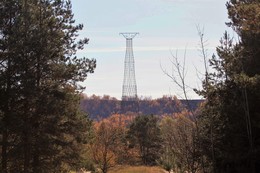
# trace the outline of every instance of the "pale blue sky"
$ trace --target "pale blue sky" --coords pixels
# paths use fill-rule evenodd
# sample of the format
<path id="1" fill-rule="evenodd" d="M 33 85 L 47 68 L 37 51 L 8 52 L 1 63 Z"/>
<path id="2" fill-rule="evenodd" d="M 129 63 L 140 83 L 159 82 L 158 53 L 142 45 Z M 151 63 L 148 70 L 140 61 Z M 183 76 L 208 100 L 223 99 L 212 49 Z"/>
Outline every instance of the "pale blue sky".
<path id="1" fill-rule="evenodd" d="M 121 32 L 139 32 L 140 34 L 133 40 L 134 50 L 136 78 L 138 94 L 140 96 L 156 98 L 171 94 L 179 96 L 181 92 L 173 82 L 168 77 L 164 75 L 159 64 L 171 71 L 171 67 L 169 59 L 171 56 L 170 49 L 174 52 L 178 50 L 178 56 L 182 59 L 185 47 L 187 51 L 187 83 L 192 87 L 200 87 L 200 81 L 197 77 L 195 67 L 203 72 L 202 60 L 197 49 L 199 40 L 196 28 L 198 24 L 205 28 L 205 35 L 208 41 L 207 45 L 209 57 L 215 51 L 215 47 L 219 44 L 219 40 L 224 32 L 227 28 L 224 23 L 228 21 L 225 4 L 227 0 L 126 0 L 72 0 L 73 10 L 75 16 L 76 22 L 84 24 L 84 30 L 80 32 L 80 37 L 86 37 L 91 40 L 84 50 L 79 52 L 78 57 L 83 56 L 97 59 L 97 67 L 94 74 L 89 75 L 88 79 L 83 84 L 86 88 L 85 93 L 88 95 L 96 94 L 101 96 L 105 94 L 121 99 L 123 78 L 125 49 L 125 39 L 118 34 Z M 190 98 L 200 98 L 190 91 Z"/>

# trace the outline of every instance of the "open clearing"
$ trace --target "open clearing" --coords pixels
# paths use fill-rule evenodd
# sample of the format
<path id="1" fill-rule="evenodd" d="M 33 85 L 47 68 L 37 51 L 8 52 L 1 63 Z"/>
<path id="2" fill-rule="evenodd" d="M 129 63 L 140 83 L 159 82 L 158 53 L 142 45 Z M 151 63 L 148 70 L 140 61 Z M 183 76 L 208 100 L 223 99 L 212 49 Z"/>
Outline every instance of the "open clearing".
<path id="1" fill-rule="evenodd" d="M 113 169 L 112 169 L 107 173 L 165 173 L 167 172 L 162 169 L 163 168 L 158 167 L 154 167 L 140 166 L 119 166 L 121 167 L 116 167 Z"/>

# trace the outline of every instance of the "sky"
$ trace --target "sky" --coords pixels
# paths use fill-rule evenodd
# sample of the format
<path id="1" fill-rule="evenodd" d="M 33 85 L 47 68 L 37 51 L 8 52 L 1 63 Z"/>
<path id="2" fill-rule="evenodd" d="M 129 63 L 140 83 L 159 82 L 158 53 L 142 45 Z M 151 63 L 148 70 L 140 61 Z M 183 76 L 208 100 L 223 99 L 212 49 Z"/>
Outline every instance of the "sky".
<path id="1" fill-rule="evenodd" d="M 123 0 L 72 0 L 72 6 L 76 22 L 84 24 L 84 29 L 79 33 L 79 37 L 86 37 L 90 39 L 89 44 L 85 46 L 84 50 L 78 52 L 78 57 L 84 57 L 97 59 L 97 67 L 94 73 L 89 75 L 87 79 L 81 84 L 86 87 L 84 93 L 90 96 L 94 94 L 100 96 L 107 95 L 121 99 L 124 70 L 125 46 L 125 38 L 118 33 L 127 32 L 140 32 L 133 40 L 133 46 L 135 62 L 135 72 L 137 87 L 137 93 L 139 97 L 159 98 L 165 95 L 175 95 L 180 98 L 184 97 L 179 87 L 172 80 L 163 73 L 163 68 L 172 75 L 172 63 L 171 65 L 172 54 L 177 55 L 181 62 L 186 55 L 186 82 L 189 87 L 188 95 L 190 99 L 196 99 L 201 97 L 193 93 L 192 88 L 200 89 L 202 75 L 204 71 L 202 58 L 199 51 L 199 38 L 196 26 L 198 25 L 204 29 L 204 37 L 207 42 L 206 46 L 209 59 L 214 52 L 217 45 L 225 30 L 230 30 L 224 23 L 229 21 L 227 16 L 226 5 L 226 0 Z"/>

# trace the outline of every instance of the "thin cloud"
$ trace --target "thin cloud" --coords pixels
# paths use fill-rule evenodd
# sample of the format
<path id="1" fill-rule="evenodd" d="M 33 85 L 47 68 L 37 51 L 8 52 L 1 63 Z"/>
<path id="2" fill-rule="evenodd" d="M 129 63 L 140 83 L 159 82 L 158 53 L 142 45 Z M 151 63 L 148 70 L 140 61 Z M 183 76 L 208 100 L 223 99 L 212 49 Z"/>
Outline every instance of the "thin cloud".
<path id="1" fill-rule="evenodd" d="M 162 51 L 179 50 L 198 50 L 198 47 L 166 47 L 162 46 L 160 47 L 156 46 L 154 47 L 152 46 L 148 47 L 142 46 L 144 47 L 140 46 L 138 47 L 134 47 L 134 51 L 136 52 L 157 51 Z M 116 48 L 90 48 L 78 51 L 78 53 L 106 53 L 119 52 L 123 52 L 125 51 L 125 47 L 118 47 Z M 207 47 L 207 49 L 211 50 L 215 49 L 215 47 Z"/>

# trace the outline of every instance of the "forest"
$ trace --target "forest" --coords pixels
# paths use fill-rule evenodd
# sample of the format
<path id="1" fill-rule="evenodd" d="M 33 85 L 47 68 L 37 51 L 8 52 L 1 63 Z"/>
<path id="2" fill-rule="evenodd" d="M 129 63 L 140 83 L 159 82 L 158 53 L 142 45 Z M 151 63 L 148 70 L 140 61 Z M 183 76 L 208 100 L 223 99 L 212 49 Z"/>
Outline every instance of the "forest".
<path id="1" fill-rule="evenodd" d="M 198 100 L 188 100 L 190 108 L 188 108 L 188 106 L 185 99 L 179 99 L 175 96 L 164 96 L 161 98 L 154 99 L 150 98 L 140 98 L 137 100 L 138 110 L 134 112 L 138 114 L 149 115 L 151 114 L 161 116 L 171 115 L 175 113 L 178 113 L 185 109 L 192 109 L 190 110 L 195 111 L 200 105 L 203 101 L 203 100 L 196 99 Z M 93 95 L 89 96 L 82 94 L 81 105 L 81 109 L 88 114 L 91 119 L 95 120 L 99 120 L 107 117 L 113 114 L 126 114 L 132 112 L 134 111 L 130 109 L 128 110 L 122 110 L 121 107 L 121 100 L 119 100 L 115 98 L 108 95 L 100 96 Z"/>
<path id="2" fill-rule="evenodd" d="M 74 18 L 72 10 L 72 0 L 0 0 L 0 154 L 0 173 L 71 173 L 85 170 L 98 173 L 111 173 L 120 166 L 158 166 L 168 172 L 181 173 L 185 172 L 194 173 L 260 173 L 260 48 L 260 0 L 229 0 L 226 4 L 228 17 L 226 25 L 237 34 L 237 38 L 233 38 L 228 32 L 224 32 L 219 44 L 216 48 L 216 53 L 206 62 L 211 70 L 206 69 L 202 83 L 203 89 L 194 89 L 198 95 L 203 97 L 203 101 L 179 100 L 175 97 L 164 97 L 157 99 L 139 99 L 139 112 L 119 112 L 119 101 L 109 96 L 92 96 L 88 97 L 83 95 L 84 88 L 79 83 L 86 80 L 89 74 L 94 73 L 98 63 L 96 60 L 78 56 L 76 52 L 83 50 L 89 39 L 79 37 L 79 33 L 83 28 L 83 24 L 77 24 Z M 185 82 L 181 81 L 183 89 L 185 95 Z M 179 69 L 178 62 L 175 68 Z"/>

